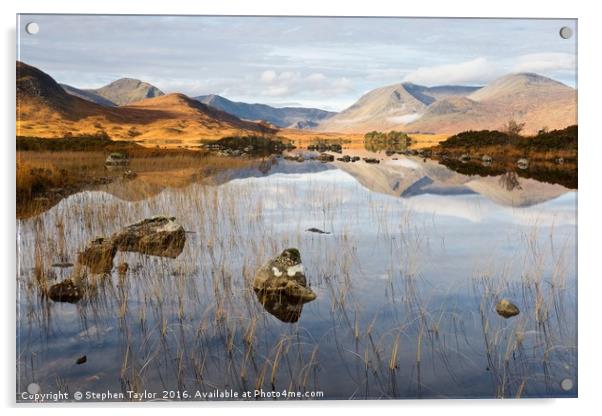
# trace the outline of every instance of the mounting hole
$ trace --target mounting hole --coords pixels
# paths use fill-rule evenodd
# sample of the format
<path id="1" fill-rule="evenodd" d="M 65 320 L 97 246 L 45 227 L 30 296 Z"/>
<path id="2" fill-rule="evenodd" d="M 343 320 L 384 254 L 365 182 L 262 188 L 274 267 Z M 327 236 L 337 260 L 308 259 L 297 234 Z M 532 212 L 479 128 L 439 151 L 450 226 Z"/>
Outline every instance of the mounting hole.
<path id="1" fill-rule="evenodd" d="M 41 389 L 40 388 L 39 384 L 35 383 L 30 383 L 27 387 L 27 389 L 28 393 L 33 394 L 35 394 L 39 393 Z"/>
<path id="2" fill-rule="evenodd" d="M 565 26 L 561 28 L 559 32 L 561 38 L 566 39 L 567 39 L 571 38 L 573 34 L 573 30 L 569 27 Z"/>
<path id="3" fill-rule="evenodd" d="M 25 27 L 26 32 L 31 35 L 34 35 L 38 33 L 39 31 L 39 26 L 38 24 L 34 22 L 29 22 Z"/>
<path id="4" fill-rule="evenodd" d="M 573 380 L 569 378 L 566 378 L 561 381 L 560 386 L 564 391 L 568 391 L 572 390 L 574 385 Z"/>

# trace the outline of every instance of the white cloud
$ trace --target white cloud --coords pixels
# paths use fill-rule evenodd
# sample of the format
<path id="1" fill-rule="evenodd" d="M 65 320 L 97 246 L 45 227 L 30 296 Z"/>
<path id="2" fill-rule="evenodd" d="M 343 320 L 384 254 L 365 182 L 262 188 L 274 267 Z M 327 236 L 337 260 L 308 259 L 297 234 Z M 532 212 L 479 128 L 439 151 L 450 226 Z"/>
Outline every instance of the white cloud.
<path id="1" fill-rule="evenodd" d="M 291 95 L 310 94 L 320 96 L 327 96 L 346 93 L 353 90 L 353 86 L 351 81 L 344 77 L 329 77 L 322 73 L 316 72 L 305 74 L 300 71 L 284 71 L 266 70 L 261 73 L 259 77 L 261 82 L 261 94 L 271 97 L 282 97 Z"/>
<path id="2" fill-rule="evenodd" d="M 275 85 L 269 87 L 263 91 L 264 94 L 271 97 L 278 97 L 285 96 L 289 93 L 289 89 L 288 86 L 284 85 Z"/>
<path id="3" fill-rule="evenodd" d="M 499 69 L 496 65 L 485 58 L 481 57 L 472 60 L 459 63 L 447 64 L 428 67 L 420 67 L 405 76 L 404 81 L 431 86 L 433 85 L 454 84 L 483 84 L 488 82 L 500 75 Z"/>
<path id="4" fill-rule="evenodd" d="M 536 53 L 532 54 L 529 54 L 518 57 L 514 70 L 517 72 L 546 72 L 568 70 L 574 70 L 576 66 L 576 59 L 575 55 L 566 53 Z"/>
<path id="5" fill-rule="evenodd" d="M 276 77 L 276 72 L 272 70 L 266 70 L 261 73 L 260 78 L 262 82 L 267 82 L 265 83 L 272 82 Z"/>
<path id="6" fill-rule="evenodd" d="M 326 76 L 324 74 L 320 73 L 313 73 L 306 78 L 310 81 L 322 81 L 326 80 Z"/>

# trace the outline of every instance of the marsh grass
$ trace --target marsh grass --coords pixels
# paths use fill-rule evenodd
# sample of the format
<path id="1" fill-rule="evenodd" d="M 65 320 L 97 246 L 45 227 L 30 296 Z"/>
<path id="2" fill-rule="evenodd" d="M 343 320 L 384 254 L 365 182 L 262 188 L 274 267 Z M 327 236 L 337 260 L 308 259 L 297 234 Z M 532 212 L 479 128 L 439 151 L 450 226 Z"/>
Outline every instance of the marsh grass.
<path id="1" fill-rule="evenodd" d="M 493 253 L 464 289 L 441 280 L 434 284 L 425 277 L 426 261 L 446 253 L 451 238 L 435 225 L 434 220 L 400 207 L 398 200 L 373 198 L 369 193 L 363 204 L 350 205 L 347 195 L 334 183 L 310 182 L 304 187 L 278 184 L 260 188 L 240 180 L 221 186 L 195 183 L 184 189 L 169 189 L 147 200 L 127 203 L 105 193 L 78 193 L 36 218 L 19 221 L 19 262 L 18 277 L 21 311 L 19 349 L 20 381 L 35 373 L 49 389 L 55 374 L 63 374 L 60 385 L 72 389 L 112 386 L 116 377 L 119 389 L 136 391 L 170 389 L 211 391 L 220 388 L 306 391 L 325 390 L 332 397 L 376 398 L 452 396 L 507 397 L 537 396 L 553 390 L 558 374 L 576 374 L 575 323 L 570 317 L 571 269 L 571 241 L 557 237 L 552 227 L 546 236 L 537 225 L 521 234 L 511 262 L 495 261 Z M 88 275 L 81 279 L 87 296 L 76 305 L 57 305 L 44 297 L 49 285 L 55 281 L 52 262 L 71 261 L 92 237 L 111 234 L 125 225 L 156 214 L 174 215 L 188 232 L 185 251 L 175 260 L 119 252 L 114 263 L 128 262 L 126 274 Z M 318 293 L 318 300 L 305 305 L 302 320 L 286 325 L 265 311 L 256 298 L 251 285 L 255 270 L 264 262 L 291 245 L 300 248 L 312 289 Z M 71 368 L 57 364 L 54 371 L 41 355 L 50 349 L 50 360 L 60 360 L 60 340 L 70 340 L 76 348 L 99 348 L 106 357 L 94 357 L 108 368 L 94 373 L 98 379 L 83 382 Z M 521 315 L 507 321 L 494 314 L 494 305 L 502 297 L 509 297 L 521 304 Z M 334 233 L 325 237 L 307 233 L 308 221 Z M 183 161 L 163 160 L 166 171 Z M 67 313 L 70 309 L 78 312 L 74 320 Z M 468 301 L 457 298 L 465 290 Z M 471 391 L 476 380 L 483 386 Z M 519 269 L 522 278 L 513 277 Z M 112 341 L 102 345 L 103 337 Z"/>

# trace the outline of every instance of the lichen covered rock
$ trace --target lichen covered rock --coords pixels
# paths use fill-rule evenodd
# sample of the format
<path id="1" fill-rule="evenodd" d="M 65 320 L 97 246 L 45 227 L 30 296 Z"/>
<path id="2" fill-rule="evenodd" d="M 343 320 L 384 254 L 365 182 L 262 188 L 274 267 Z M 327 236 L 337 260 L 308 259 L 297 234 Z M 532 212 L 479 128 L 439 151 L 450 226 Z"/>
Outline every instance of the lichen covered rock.
<path id="1" fill-rule="evenodd" d="M 98 238 L 91 241 L 83 251 L 79 253 L 78 259 L 78 263 L 87 267 L 93 273 L 101 273 L 110 272 L 113 266 L 113 262 L 116 252 L 116 248 L 111 239 L 103 238 Z"/>
<path id="2" fill-rule="evenodd" d="M 185 231 L 183 227 L 175 221 L 175 217 L 167 217 L 159 216 L 143 220 L 134 224 L 128 226 L 121 231 L 116 233 L 112 237 L 113 243 L 117 250 L 122 251 L 136 252 L 148 255 L 175 258 L 183 251 L 186 239 Z"/>
<path id="3" fill-rule="evenodd" d="M 254 290 L 264 295 L 270 295 L 274 294 L 287 296 L 287 297 L 306 302 L 314 300 L 317 296 L 312 290 L 307 287 L 307 281 L 303 271 L 303 267 L 300 254 L 298 250 L 294 248 L 290 248 L 283 251 L 280 255 L 266 263 L 257 271 L 253 283 Z"/>

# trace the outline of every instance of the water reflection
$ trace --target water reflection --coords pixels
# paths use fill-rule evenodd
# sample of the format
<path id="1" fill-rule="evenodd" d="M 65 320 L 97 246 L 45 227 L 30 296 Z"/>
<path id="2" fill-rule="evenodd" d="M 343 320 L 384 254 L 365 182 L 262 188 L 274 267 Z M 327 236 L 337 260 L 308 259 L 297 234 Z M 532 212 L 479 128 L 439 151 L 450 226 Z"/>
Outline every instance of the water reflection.
<path id="1" fill-rule="evenodd" d="M 131 188 L 108 185 L 101 191 L 75 193 L 36 218 L 18 221 L 18 329 L 19 391 L 27 387 L 33 373 L 44 391 L 56 390 L 58 380 L 70 390 L 177 389 L 251 388 L 325 391 L 325 398 L 496 397 L 523 397 L 576 396 L 576 390 L 561 391 L 559 382 L 567 377 L 576 380 L 576 192 L 562 185 L 541 182 L 512 173 L 485 177 L 458 173 L 434 161 L 400 157 L 378 163 L 269 160 L 260 167 L 219 172 L 204 182 L 164 190 L 144 200 L 130 200 L 140 186 L 139 178 L 129 182 Z M 186 243 L 177 258 L 147 256 L 141 253 L 117 251 L 115 263 L 131 267 L 86 279 L 86 297 L 76 304 L 52 302 L 39 296 L 43 286 L 69 277 L 70 270 L 53 268 L 54 263 L 68 261 L 95 236 L 111 236 L 127 225 L 158 214 L 175 216 L 186 232 Z M 257 296 L 251 285 L 257 268 L 289 247 L 298 247 L 316 300 L 305 304 L 274 296 Z M 506 320 L 498 315 L 494 306 L 504 297 L 520 307 L 521 314 Z M 88 356 L 85 365 L 73 364 L 82 354 Z M 311 232 L 307 229 L 329 230 L 330 234 Z"/>
<path id="2" fill-rule="evenodd" d="M 295 323 L 300 319 L 303 308 L 303 305 L 308 301 L 304 301 L 300 298 L 295 298 L 280 294 L 270 294 L 256 290 L 255 292 L 259 302 L 267 312 L 279 319 L 280 321 L 288 323 Z"/>

